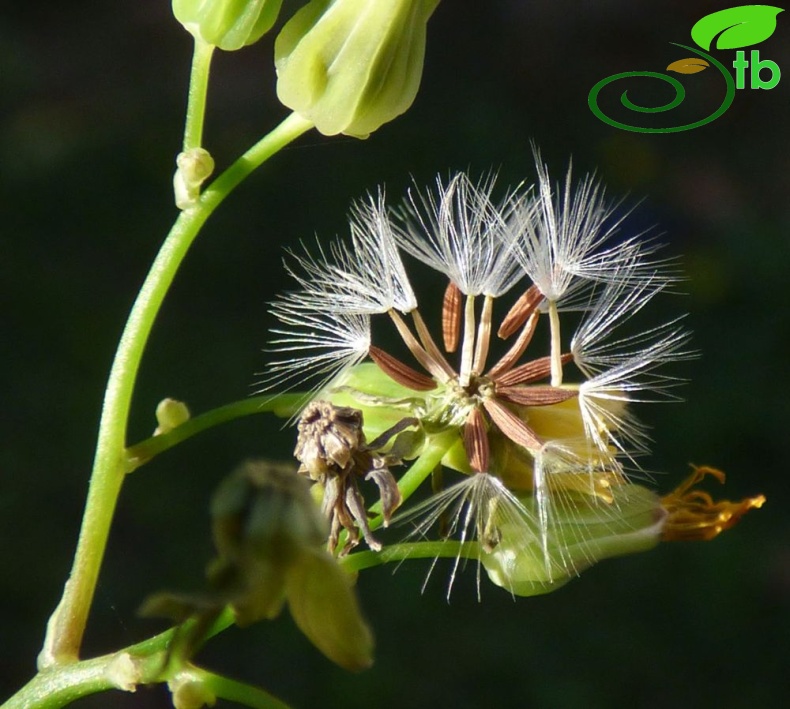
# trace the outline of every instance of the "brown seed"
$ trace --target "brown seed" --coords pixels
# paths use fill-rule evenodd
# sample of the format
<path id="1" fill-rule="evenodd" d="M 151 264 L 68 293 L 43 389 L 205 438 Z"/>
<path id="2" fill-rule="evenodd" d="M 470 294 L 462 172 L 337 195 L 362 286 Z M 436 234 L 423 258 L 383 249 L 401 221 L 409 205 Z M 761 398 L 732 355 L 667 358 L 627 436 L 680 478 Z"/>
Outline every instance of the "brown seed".
<path id="1" fill-rule="evenodd" d="M 535 331 L 539 315 L 538 311 L 534 311 L 530 316 L 514 344 L 506 354 L 488 371 L 487 376 L 492 379 L 496 379 L 501 374 L 510 370 L 526 349 L 530 343 Z"/>
<path id="2" fill-rule="evenodd" d="M 464 447 L 471 467 L 476 473 L 488 472 L 489 460 L 489 445 L 484 417 L 479 409 L 475 408 L 470 411 L 464 426 L 463 433 Z"/>
<path id="3" fill-rule="evenodd" d="M 384 373 L 400 384 L 416 391 L 428 391 L 436 388 L 437 384 L 432 378 L 413 369 L 391 355 L 377 347 L 371 346 L 369 350 L 369 355 Z"/>
<path id="4" fill-rule="evenodd" d="M 496 384 L 499 386 L 510 386 L 529 383 L 543 379 L 549 376 L 551 372 L 551 360 L 549 356 L 545 356 L 528 362 L 512 369 L 504 374 L 496 378 Z M 562 363 L 564 364 L 570 361 L 572 357 L 571 353 L 562 354 Z"/>
<path id="5" fill-rule="evenodd" d="M 501 339 L 505 339 L 509 337 L 526 322 L 530 315 L 534 312 L 544 299 L 544 297 L 533 283 L 522 295 L 511 308 L 503 320 L 498 331 L 498 335 Z"/>
<path id="6" fill-rule="evenodd" d="M 536 451 L 542 447 L 542 442 L 535 432 L 503 404 L 495 399 L 488 398 L 483 400 L 484 407 L 494 423 L 511 441 L 528 449 Z"/>
<path id="7" fill-rule="evenodd" d="M 549 386 L 498 386 L 495 391 L 498 397 L 510 402 L 527 406 L 546 406 L 562 402 L 577 395 L 578 391 Z"/>
<path id="8" fill-rule="evenodd" d="M 449 282 L 444 295 L 442 311 L 442 330 L 444 347 L 446 352 L 451 353 L 455 352 L 457 348 L 460 335 L 462 307 L 461 290 L 453 283 Z"/>
<path id="9" fill-rule="evenodd" d="M 412 319 L 420 341 L 431 359 L 447 377 L 441 381 L 446 381 L 452 378 L 456 374 L 440 350 L 433 338 L 418 309 L 416 309 L 411 312 Z M 428 369 L 432 374 L 433 370 Z"/>

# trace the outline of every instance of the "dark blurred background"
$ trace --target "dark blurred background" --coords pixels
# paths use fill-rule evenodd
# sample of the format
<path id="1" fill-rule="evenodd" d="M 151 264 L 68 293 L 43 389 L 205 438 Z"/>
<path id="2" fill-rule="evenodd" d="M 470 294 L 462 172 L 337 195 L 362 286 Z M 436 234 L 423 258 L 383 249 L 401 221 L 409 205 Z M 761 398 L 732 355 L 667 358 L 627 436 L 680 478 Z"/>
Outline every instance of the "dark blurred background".
<path id="1" fill-rule="evenodd" d="M 298 708 L 355 707 L 722 707 L 784 707 L 790 660 L 790 491 L 787 462 L 790 233 L 790 14 L 781 14 L 776 34 L 758 48 L 787 74 L 772 91 L 743 89 L 723 117 L 694 131 L 660 135 L 623 132 L 596 119 L 587 107 L 587 92 L 599 80 L 615 72 L 662 68 L 689 53 L 668 43 L 691 44 L 689 29 L 700 17 L 730 4 L 692 1 L 444 0 L 431 20 L 423 86 L 412 109 L 365 141 L 308 134 L 250 178 L 210 221 L 186 260 L 161 313 L 142 366 L 130 427 L 133 442 L 152 433 L 156 403 L 165 396 L 181 398 L 197 412 L 246 396 L 266 360 L 267 303 L 285 283 L 280 260 L 283 245 L 344 232 L 348 202 L 380 183 L 400 195 L 412 176 L 422 184 L 451 169 L 498 170 L 505 184 L 533 175 L 530 140 L 537 141 L 555 174 L 562 175 L 571 155 L 579 174 L 596 169 L 612 194 L 640 204 L 628 230 L 656 227 L 689 276 L 685 297 L 672 299 L 658 318 L 686 310 L 700 359 L 677 365 L 673 373 L 690 379 L 682 402 L 639 411 L 653 429 L 658 488 L 669 490 L 686 475 L 690 461 L 727 470 L 726 497 L 765 493 L 768 503 L 713 543 L 665 544 L 651 553 L 604 562 L 552 595 L 516 600 L 486 582 L 478 604 L 470 568 L 447 604 L 441 570 L 420 595 L 425 566 L 370 570 L 359 578 L 359 596 L 378 636 L 375 668 L 354 676 L 332 666 L 297 633 L 287 613 L 276 621 L 222 634 L 200 656 L 201 663 L 266 687 Z M 69 570 L 81 516 L 105 380 L 125 316 L 159 244 L 174 218 L 170 178 L 180 143 L 191 47 L 190 37 L 172 18 L 167 0 L 114 3 L 74 0 L 68 3 L 6 3 L 0 13 L 0 347 L 4 417 L 0 465 L 0 554 L 1 560 L 0 696 L 6 696 L 32 676 L 45 625 Z M 247 456 L 287 456 L 294 434 L 262 415 L 226 425 L 171 451 L 129 477 L 121 498 L 86 640 L 86 653 L 102 653 L 146 637 L 164 626 L 136 618 L 136 608 L 152 589 L 198 589 L 211 548 L 206 504 L 217 481 Z M 286 115 L 275 99 L 271 37 L 252 48 L 215 57 L 205 140 L 221 168 Z M 77 707 L 168 707 L 167 692 L 157 688 L 84 699 Z M 700 116 L 721 101 L 721 83 L 712 71 L 682 78 Z M 715 53 L 727 65 L 734 52 Z M 285 18 L 299 3 L 285 3 Z"/>

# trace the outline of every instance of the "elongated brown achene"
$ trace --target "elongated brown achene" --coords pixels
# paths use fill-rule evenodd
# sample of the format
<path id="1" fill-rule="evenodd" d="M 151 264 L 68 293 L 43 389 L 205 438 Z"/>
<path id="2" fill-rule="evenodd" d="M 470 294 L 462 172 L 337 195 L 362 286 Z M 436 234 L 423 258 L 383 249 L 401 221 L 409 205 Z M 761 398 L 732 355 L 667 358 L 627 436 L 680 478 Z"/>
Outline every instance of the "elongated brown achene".
<path id="1" fill-rule="evenodd" d="M 441 369 L 448 379 L 452 378 L 455 374 L 453 369 L 446 359 L 433 338 L 418 309 L 414 309 L 411 314 L 414 326 L 420 341 L 428 354 L 434 361 L 437 366 Z"/>
<path id="2" fill-rule="evenodd" d="M 460 290 L 454 283 L 449 282 L 444 294 L 442 310 L 442 331 L 444 348 L 446 352 L 451 353 L 455 352 L 457 348 L 460 336 L 462 308 L 462 295 Z"/>
<path id="3" fill-rule="evenodd" d="M 515 443 L 533 451 L 539 450 L 542 446 L 542 442 L 535 432 L 503 404 L 495 399 L 487 398 L 483 400 L 483 405 L 492 420 L 502 433 Z"/>
<path id="4" fill-rule="evenodd" d="M 514 304 L 501 322 L 498 332 L 498 336 L 502 339 L 506 339 L 512 335 L 515 331 L 523 325 L 544 299 L 543 295 L 533 283 Z"/>
<path id="5" fill-rule="evenodd" d="M 446 361 L 442 362 L 432 356 L 410 331 L 407 325 L 399 313 L 392 308 L 388 313 L 402 339 L 408 348 L 423 368 L 439 381 L 444 382 L 452 378 L 453 373 Z"/>
<path id="6" fill-rule="evenodd" d="M 547 386 L 510 386 L 496 387 L 497 397 L 510 402 L 527 406 L 547 406 L 565 401 L 578 395 L 578 390 L 566 389 Z"/>
<path id="7" fill-rule="evenodd" d="M 464 448 L 471 467 L 477 473 L 488 472 L 489 466 L 489 446 L 484 416 L 478 408 L 472 408 L 466 420 L 463 431 Z"/>
<path id="8" fill-rule="evenodd" d="M 372 346 L 369 349 L 369 355 L 384 373 L 400 384 L 416 391 L 429 391 L 436 388 L 437 384 L 432 378 L 422 373 L 418 372 L 378 347 Z"/>
<path id="9" fill-rule="evenodd" d="M 551 372 L 551 360 L 550 356 L 544 356 L 528 362 L 512 369 L 496 378 L 497 385 L 506 387 L 538 381 L 549 376 Z M 561 356 L 563 365 L 571 360 L 572 356 L 569 352 Z"/>
<path id="10" fill-rule="evenodd" d="M 534 311 L 527 320 L 521 332 L 511 348 L 508 351 L 487 373 L 487 376 L 492 379 L 496 379 L 499 375 L 510 370 L 518 360 L 530 344 L 536 328 L 539 315 L 539 311 Z"/>

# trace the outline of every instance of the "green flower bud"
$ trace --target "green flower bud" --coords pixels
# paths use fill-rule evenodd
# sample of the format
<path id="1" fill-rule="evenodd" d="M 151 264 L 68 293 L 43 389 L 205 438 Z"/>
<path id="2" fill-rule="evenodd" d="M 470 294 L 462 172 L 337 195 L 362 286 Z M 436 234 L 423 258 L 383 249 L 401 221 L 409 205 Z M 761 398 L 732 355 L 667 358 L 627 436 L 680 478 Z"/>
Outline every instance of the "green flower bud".
<path id="1" fill-rule="evenodd" d="M 201 709 L 207 706 L 212 707 L 216 702 L 216 696 L 203 682 L 196 680 L 191 672 L 187 671 L 178 674 L 168 680 L 168 687 L 171 692 L 174 709 Z"/>
<path id="2" fill-rule="evenodd" d="M 175 17 L 194 37 L 229 52 L 254 43 L 273 26 L 279 13 L 282 0 L 173 0 L 172 5 Z"/>
<path id="3" fill-rule="evenodd" d="M 202 184 L 213 172 L 215 165 L 214 161 L 209 152 L 202 148 L 196 147 L 179 154 L 176 159 L 177 169 L 173 180 L 176 206 L 180 209 L 187 209 L 195 204 L 199 197 Z"/>
<path id="4" fill-rule="evenodd" d="M 612 488 L 612 501 L 608 503 L 582 495 L 567 497 L 564 504 L 557 512 L 547 550 L 542 549 L 539 534 L 534 535 L 534 541 L 525 544 L 525 537 L 513 522 L 514 518 L 493 520 L 501 537 L 492 551 L 481 556 L 481 561 L 492 582 L 519 596 L 530 596 L 551 592 L 601 559 L 644 551 L 653 548 L 660 540 L 666 517 L 659 498 L 647 488 L 633 484 L 624 484 Z M 521 501 L 527 509 L 534 509 L 536 505 L 534 498 L 525 496 Z"/>
<path id="5" fill-rule="evenodd" d="M 158 425 L 154 432 L 154 435 L 161 435 L 169 432 L 189 420 L 191 416 L 189 409 L 184 402 L 170 398 L 165 398 L 156 406 L 156 419 Z"/>
<path id="6" fill-rule="evenodd" d="M 281 102 L 312 123 L 325 135 L 344 134 L 364 138 L 384 124 L 406 111 L 414 100 L 420 83 L 425 49 L 427 21 L 437 5 L 439 0 L 312 0 L 285 25 L 275 43 L 275 63 L 278 75 L 277 92 Z"/>

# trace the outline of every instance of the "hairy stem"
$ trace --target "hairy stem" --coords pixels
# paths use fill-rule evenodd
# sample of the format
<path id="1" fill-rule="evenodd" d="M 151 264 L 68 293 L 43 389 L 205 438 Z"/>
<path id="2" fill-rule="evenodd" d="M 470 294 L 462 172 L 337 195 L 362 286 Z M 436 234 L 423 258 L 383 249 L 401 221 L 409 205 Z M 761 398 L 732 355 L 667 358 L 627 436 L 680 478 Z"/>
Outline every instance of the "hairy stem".
<path id="1" fill-rule="evenodd" d="M 45 640 L 38 662 L 41 669 L 77 660 L 115 508 L 127 467 L 125 448 L 128 418 L 135 381 L 148 338 L 164 298 L 187 251 L 207 219 L 231 191 L 257 167 L 313 125 L 292 113 L 276 128 L 251 148 L 212 183 L 193 207 L 181 213 L 163 244 L 134 303 L 118 346 L 106 387 L 93 469 L 80 533 L 70 576 L 66 583 L 61 600 L 48 622 Z"/>

